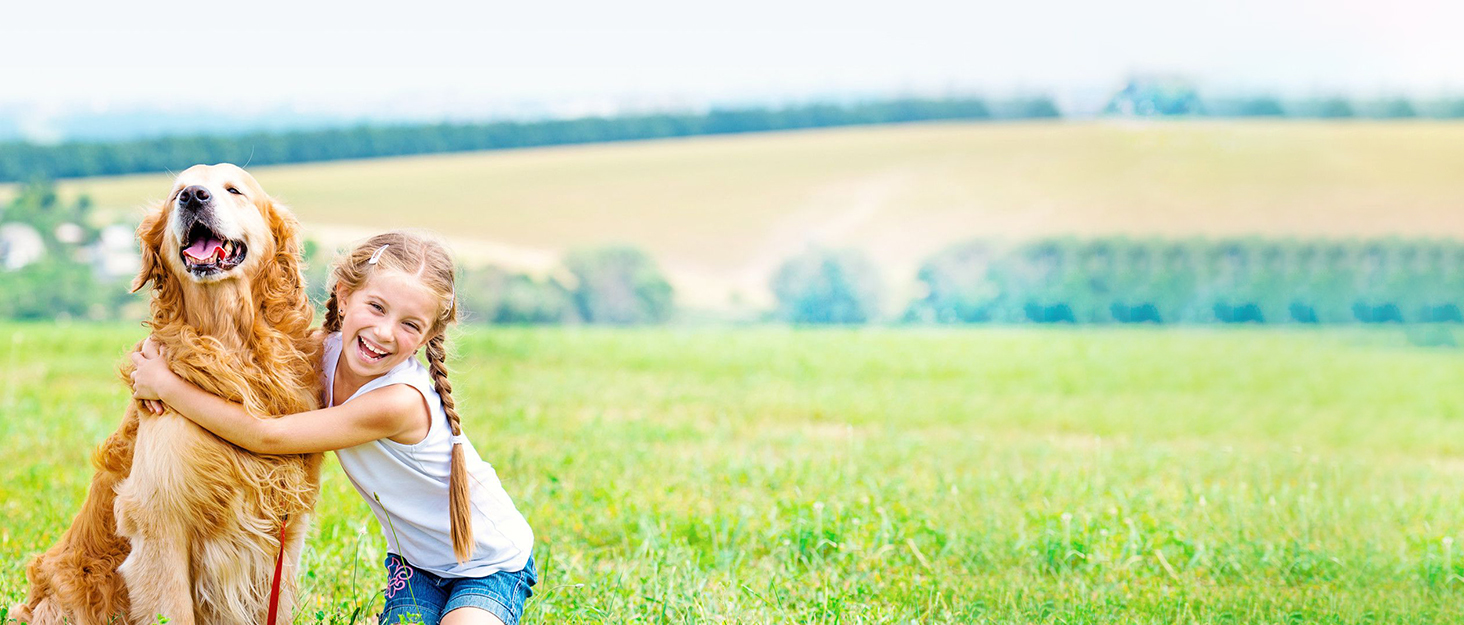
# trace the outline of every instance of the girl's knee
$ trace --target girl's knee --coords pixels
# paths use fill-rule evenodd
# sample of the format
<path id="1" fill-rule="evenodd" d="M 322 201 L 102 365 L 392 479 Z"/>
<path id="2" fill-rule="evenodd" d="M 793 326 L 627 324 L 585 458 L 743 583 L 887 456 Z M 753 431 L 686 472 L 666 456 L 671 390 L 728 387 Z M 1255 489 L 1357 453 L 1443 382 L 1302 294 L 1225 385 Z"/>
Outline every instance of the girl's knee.
<path id="1" fill-rule="evenodd" d="M 478 607 L 464 606 L 451 611 L 441 620 L 442 625 L 505 625 L 503 620 L 490 611 Z"/>

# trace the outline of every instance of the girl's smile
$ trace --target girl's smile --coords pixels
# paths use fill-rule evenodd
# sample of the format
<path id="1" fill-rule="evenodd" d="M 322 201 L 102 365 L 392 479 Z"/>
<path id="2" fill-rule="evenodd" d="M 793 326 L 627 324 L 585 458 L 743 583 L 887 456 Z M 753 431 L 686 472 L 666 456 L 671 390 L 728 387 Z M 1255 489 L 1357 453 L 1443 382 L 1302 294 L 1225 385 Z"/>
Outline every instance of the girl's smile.
<path id="1" fill-rule="evenodd" d="M 343 343 L 346 347 L 337 366 L 337 382 L 347 388 L 337 390 L 355 390 L 372 378 L 386 373 L 409 357 L 430 339 L 434 321 L 440 315 L 442 301 L 415 276 L 392 270 L 380 270 L 369 278 L 364 286 L 357 291 L 338 293 L 337 298 L 343 302 L 341 328 Z M 337 393 L 341 402 L 350 395 Z"/>
<path id="2" fill-rule="evenodd" d="M 368 364 L 375 364 L 392 353 L 385 348 L 377 346 L 368 341 L 363 337 L 358 336 L 357 341 L 358 349 L 361 356 L 362 360 Z"/>

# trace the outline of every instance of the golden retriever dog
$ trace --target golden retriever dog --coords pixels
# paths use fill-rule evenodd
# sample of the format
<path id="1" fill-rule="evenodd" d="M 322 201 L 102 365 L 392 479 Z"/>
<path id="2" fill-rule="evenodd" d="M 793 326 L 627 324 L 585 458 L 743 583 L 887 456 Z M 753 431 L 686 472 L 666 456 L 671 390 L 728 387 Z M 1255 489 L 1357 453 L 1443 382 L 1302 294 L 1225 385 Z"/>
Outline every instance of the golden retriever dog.
<path id="1" fill-rule="evenodd" d="M 264 624 L 283 526 L 285 550 L 278 623 L 291 623 L 298 560 L 319 488 L 320 454 L 260 456 L 230 445 L 177 414 L 143 415 L 140 402 L 132 402 L 119 429 L 100 446 L 94 457 L 96 472 L 81 510 L 58 543 L 29 564 L 30 595 L 12 616 L 37 624 L 155 623 L 159 613 L 175 624 Z M 169 199 L 153 209 L 138 229 L 143 264 L 133 290 L 152 284 L 150 328 L 174 371 L 207 391 L 243 404 L 255 415 L 280 415 L 318 408 L 321 382 L 316 370 L 321 338 L 310 330 L 313 314 L 302 285 L 298 223 L 289 211 L 269 197 L 251 175 L 234 165 L 192 166 L 178 176 Z M 121 366 L 124 379 L 132 372 L 130 360 Z"/>

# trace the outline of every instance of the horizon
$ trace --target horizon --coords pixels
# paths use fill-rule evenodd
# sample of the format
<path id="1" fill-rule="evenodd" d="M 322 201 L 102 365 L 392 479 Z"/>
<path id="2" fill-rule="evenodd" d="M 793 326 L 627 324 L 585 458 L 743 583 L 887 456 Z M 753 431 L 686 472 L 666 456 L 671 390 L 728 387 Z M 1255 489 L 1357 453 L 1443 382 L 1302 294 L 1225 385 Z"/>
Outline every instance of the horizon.
<path id="1" fill-rule="evenodd" d="M 203 117 L 225 125 L 255 118 L 312 119 L 325 124 L 551 118 L 898 97 L 1048 95 L 1067 111 L 1092 110 L 1135 75 L 1179 75 L 1210 93 L 1300 98 L 1321 96 L 1430 98 L 1464 93 L 1464 41 L 1448 31 L 1464 19 L 1464 7 L 1425 0 L 1410 0 L 1384 10 L 1358 2 L 1331 4 L 1306 0 L 1272 3 L 1250 0 L 1223 6 L 1177 6 L 1157 0 L 1129 0 L 1100 7 L 1054 1 L 1019 6 L 983 6 L 926 0 L 891 13 L 874 4 L 808 2 L 787 6 L 766 1 L 738 6 L 736 14 L 647 0 L 626 6 L 500 7 L 428 2 L 405 14 L 384 3 L 358 5 L 347 15 L 326 8 L 267 3 L 247 14 L 181 3 L 104 7 L 77 16 L 40 4 L 12 7 L 0 40 L 0 132 L 39 142 L 71 139 L 59 130 L 67 118 Z"/>

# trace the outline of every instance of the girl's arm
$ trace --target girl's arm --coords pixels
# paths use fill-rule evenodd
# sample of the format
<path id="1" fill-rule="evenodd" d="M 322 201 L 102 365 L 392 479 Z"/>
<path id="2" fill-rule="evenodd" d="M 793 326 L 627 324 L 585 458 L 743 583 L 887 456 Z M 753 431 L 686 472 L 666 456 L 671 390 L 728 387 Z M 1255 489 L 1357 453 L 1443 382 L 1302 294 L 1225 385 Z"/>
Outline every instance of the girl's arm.
<path id="1" fill-rule="evenodd" d="M 353 401 L 334 407 L 270 418 L 258 418 L 248 413 L 241 404 L 228 401 L 205 391 L 173 373 L 155 347 L 145 343 L 143 352 L 131 355 L 137 367 L 133 375 L 135 397 L 145 400 L 158 398 L 179 413 L 222 438 L 252 452 L 267 454 L 313 453 L 345 448 L 382 438 L 389 438 L 418 429 L 428 422 L 427 409 L 420 393 L 406 385 L 393 385 L 372 391 Z"/>

